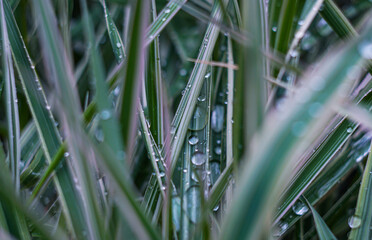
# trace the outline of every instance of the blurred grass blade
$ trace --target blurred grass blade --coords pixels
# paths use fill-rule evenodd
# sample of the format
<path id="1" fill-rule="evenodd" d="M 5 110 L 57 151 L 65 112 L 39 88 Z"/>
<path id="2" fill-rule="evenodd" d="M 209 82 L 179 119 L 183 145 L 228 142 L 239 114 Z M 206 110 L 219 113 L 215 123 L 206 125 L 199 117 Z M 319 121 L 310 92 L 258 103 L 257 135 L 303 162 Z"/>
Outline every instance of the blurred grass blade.
<path id="1" fill-rule="evenodd" d="M 107 8 L 105 0 L 100 0 L 104 10 L 105 17 L 108 34 L 111 44 L 117 63 L 121 63 L 122 62 L 124 58 L 126 58 L 124 46 L 119 32 L 118 31 L 116 26 Z"/>
<path id="2" fill-rule="evenodd" d="M 320 12 L 322 17 L 326 20 L 326 21 L 337 34 L 341 38 L 343 38 L 347 37 L 352 38 L 358 36 L 358 34 L 352 25 L 346 17 L 333 1 L 334 0 L 324 0 L 324 3 L 322 8 Z"/>
<path id="3" fill-rule="evenodd" d="M 372 198 L 372 153 L 371 155 L 372 143 L 370 151 L 365 167 L 361 184 L 359 190 L 358 199 L 356 208 L 354 216 L 349 220 L 349 226 L 352 228 L 348 239 L 371 239 L 372 233 L 371 234 L 372 218 L 372 204 L 371 206 Z"/>
<path id="4" fill-rule="evenodd" d="M 2 66 L 3 78 L 5 83 L 6 103 L 7 122 L 8 130 L 9 157 L 10 167 L 16 193 L 18 194 L 20 187 L 19 172 L 20 156 L 21 152 L 20 145 L 20 128 L 19 123 L 18 102 L 16 90 L 15 79 L 13 67 L 13 60 L 11 54 L 10 45 L 8 36 L 8 32 L 6 23 L 3 4 L 3 0 L 1 0 L 0 19 L 2 50 Z"/>
<path id="5" fill-rule="evenodd" d="M 136 116 L 139 92 L 142 80 L 144 76 L 143 73 L 145 57 L 144 46 L 144 39 L 145 29 L 147 22 L 148 7 L 149 7 L 148 1 L 144 0 L 139 0 L 134 3 L 134 14 L 131 29 L 129 45 L 128 61 L 126 67 L 126 73 L 120 97 L 119 112 L 119 117 L 121 125 L 121 130 L 126 152 L 129 157 L 132 153 L 128 150 L 132 149 L 135 132 Z"/>
<path id="6" fill-rule="evenodd" d="M 315 224 L 318 234 L 320 240 L 337 240 L 337 239 L 333 234 L 326 224 L 322 218 L 318 213 L 313 207 L 310 203 L 307 202 L 307 203 L 310 208 L 313 215 L 314 220 Z"/>
<path id="7" fill-rule="evenodd" d="M 314 135 L 305 135 L 306 130 L 319 128 L 321 124 L 325 124 L 326 118 L 321 119 L 315 118 L 314 112 L 308 112 L 314 102 L 323 106 L 328 103 L 332 96 L 339 91 L 340 87 L 346 88 L 346 84 L 342 84 L 345 80 L 346 73 L 348 69 L 362 63 L 363 58 L 360 52 L 360 46 L 370 46 L 368 35 L 372 33 L 372 27 L 370 26 L 364 35 L 359 39 L 350 43 L 337 53 L 335 52 L 327 59 L 323 59 L 323 66 L 317 70 L 317 77 L 308 77 L 307 88 L 305 86 L 297 92 L 299 99 L 304 93 L 308 97 L 306 103 L 301 103 L 295 100 L 287 106 L 287 111 L 283 117 L 283 112 L 270 117 L 263 130 L 262 135 L 258 136 L 261 145 L 258 149 L 253 147 L 254 151 L 250 156 L 250 160 L 241 176 L 240 188 L 236 191 L 237 195 L 229 216 L 225 222 L 223 234 L 223 239 L 243 238 L 254 238 L 264 231 L 264 223 L 269 214 L 273 209 L 274 200 L 269 200 L 274 192 L 278 191 L 278 176 L 283 180 L 283 170 L 289 167 L 292 162 L 298 155 L 300 150 L 304 150 L 315 137 Z M 319 113 L 321 109 L 315 111 Z M 305 140 L 302 136 L 306 136 Z"/>

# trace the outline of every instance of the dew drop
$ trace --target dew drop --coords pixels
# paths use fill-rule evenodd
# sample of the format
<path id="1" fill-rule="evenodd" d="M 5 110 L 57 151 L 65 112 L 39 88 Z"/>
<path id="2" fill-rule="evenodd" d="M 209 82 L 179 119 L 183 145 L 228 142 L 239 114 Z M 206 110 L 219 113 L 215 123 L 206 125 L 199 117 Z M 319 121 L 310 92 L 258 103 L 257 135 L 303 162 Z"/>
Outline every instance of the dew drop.
<path id="1" fill-rule="evenodd" d="M 164 12 L 167 13 L 171 12 L 170 11 L 169 7 L 168 9 L 167 7 Z"/>
<path id="2" fill-rule="evenodd" d="M 346 131 L 348 132 L 346 133 L 352 133 L 353 132 L 353 128 L 352 127 L 348 127 Z"/>
<path id="3" fill-rule="evenodd" d="M 206 96 L 205 95 L 201 95 L 198 97 L 198 101 L 203 102 L 206 100 Z"/>
<path id="4" fill-rule="evenodd" d="M 205 78 L 209 78 L 211 75 L 211 73 L 209 71 L 205 76 Z"/>
<path id="5" fill-rule="evenodd" d="M 275 27 L 272 27 L 272 31 L 275 32 L 277 31 L 277 27 L 273 26 Z"/>
<path id="6" fill-rule="evenodd" d="M 191 136 L 190 136 L 188 141 L 190 145 L 196 145 L 199 141 L 198 137 L 193 135 Z"/>
<path id="7" fill-rule="evenodd" d="M 120 48 L 121 47 L 121 43 L 117 42 L 116 45 L 117 48 Z"/>
<path id="8" fill-rule="evenodd" d="M 292 207 L 293 212 L 298 215 L 301 216 L 305 214 L 309 209 L 307 205 L 300 201 L 297 201 Z"/>
<path id="9" fill-rule="evenodd" d="M 187 72 L 187 70 L 183 68 L 179 71 L 179 72 L 181 76 L 186 76 Z"/>
<path id="10" fill-rule="evenodd" d="M 361 218 L 357 216 L 353 216 L 348 219 L 348 223 L 349 227 L 353 229 L 353 228 L 357 228 L 360 227 L 361 223 Z"/>
<path id="11" fill-rule="evenodd" d="M 214 212 L 217 212 L 219 208 L 219 205 L 216 205 L 213 209 Z"/>
<path id="12" fill-rule="evenodd" d="M 222 147 L 217 146 L 214 150 L 214 152 L 218 155 L 220 155 L 222 151 L 221 148 Z"/>
<path id="13" fill-rule="evenodd" d="M 280 236 L 287 230 L 289 225 L 287 224 L 289 223 L 280 221 L 277 225 L 273 232 L 273 236 L 275 237 L 279 237 Z"/>
<path id="14" fill-rule="evenodd" d="M 69 152 L 65 152 L 64 154 L 64 158 L 65 156 L 66 158 L 70 156 Z"/>
<path id="15" fill-rule="evenodd" d="M 164 177 L 165 175 L 165 173 L 164 172 L 160 172 L 159 175 L 160 177 Z"/>
<path id="16" fill-rule="evenodd" d="M 102 130 L 101 129 L 97 129 L 95 132 L 95 138 L 96 138 L 98 142 L 103 142 L 104 138 L 104 135 Z"/>
<path id="17" fill-rule="evenodd" d="M 104 109 L 106 110 L 101 111 L 100 116 L 101 119 L 103 120 L 107 120 L 111 118 L 111 114 L 110 110 Z"/>
<path id="18" fill-rule="evenodd" d="M 191 159 L 192 163 L 198 166 L 199 166 L 203 165 L 206 161 L 207 160 L 207 156 L 204 153 L 200 152 L 196 152 L 192 157 Z"/>
<path id="19" fill-rule="evenodd" d="M 35 66 L 33 65 L 31 65 L 31 69 L 35 69 Z"/>
<path id="20" fill-rule="evenodd" d="M 164 23 L 166 19 L 167 21 L 167 18 L 163 18 L 161 19 Z"/>

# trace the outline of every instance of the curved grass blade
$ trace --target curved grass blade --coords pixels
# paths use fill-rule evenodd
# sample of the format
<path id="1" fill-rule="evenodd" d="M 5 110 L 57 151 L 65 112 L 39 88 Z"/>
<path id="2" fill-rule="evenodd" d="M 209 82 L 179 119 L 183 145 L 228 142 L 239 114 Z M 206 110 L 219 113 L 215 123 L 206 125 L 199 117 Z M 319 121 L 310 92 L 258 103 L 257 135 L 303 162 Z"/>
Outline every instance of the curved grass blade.
<path id="1" fill-rule="evenodd" d="M 361 184 L 359 189 L 358 200 L 355 213 L 352 219 L 352 229 L 350 234 L 349 239 L 370 239 L 372 235 L 371 231 L 372 221 L 372 204 L 371 206 L 372 198 L 372 154 L 370 153 L 367 161 L 365 167 Z M 372 143 L 371 146 L 372 149 Z"/>
<path id="2" fill-rule="evenodd" d="M 334 53 L 331 59 L 323 60 L 330 64 L 324 64 L 317 72 L 318 78 L 313 79 L 314 82 L 308 83 L 310 88 L 304 88 L 297 94 L 309 94 L 308 102 L 300 104 L 293 101 L 286 115 L 279 118 L 275 115 L 271 117 L 258 140 L 261 146 L 254 151 L 250 157 L 250 162 L 246 166 L 237 195 L 229 216 L 225 222 L 225 230 L 222 236 L 223 239 L 241 238 L 255 238 L 263 231 L 265 218 L 272 209 L 272 201 L 269 200 L 272 193 L 278 188 L 277 179 L 280 175 L 281 171 L 292 161 L 294 156 L 299 153 L 300 149 L 304 149 L 309 142 L 305 145 L 301 136 L 306 136 L 307 141 L 313 140 L 314 136 L 306 135 L 306 129 L 319 127 L 319 121 L 315 126 L 314 115 L 309 110 L 313 103 L 327 104 L 333 94 L 337 92 L 340 86 L 345 80 L 346 73 L 345 69 L 361 64 L 363 59 L 358 49 L 363 42 L 368 40 L 368 34 L 372 33 L 371 25 L 361 39 L 352 42 L 340 52 Z M 278 123 L 277 127 L 273 128 L 274 120 Z M 322 86 L 321 89 L 315 87 L 319 84 Z"/>
<path id="3" fill-rule="evenodd" d="M 111 44 L 116 60 L 118 64 L 120 63 L 126 58 L 124 46 L 119 32 L 118 31 L 116 26 L 107 8 L 105 0 L 100 0 L 101 3 L 103 7 L 105 16 L 106 23 L 108 34 Z"/>
<path id="4" fill-rule="evenodd" d="M 315 224 L 320 240 L 337 240 L 337 239 L 333 234 L 326 224 L 322 218 L 318 213 L 313 207 L 310 203 L 307 202 L 308 205 L 312 212 Z"/>

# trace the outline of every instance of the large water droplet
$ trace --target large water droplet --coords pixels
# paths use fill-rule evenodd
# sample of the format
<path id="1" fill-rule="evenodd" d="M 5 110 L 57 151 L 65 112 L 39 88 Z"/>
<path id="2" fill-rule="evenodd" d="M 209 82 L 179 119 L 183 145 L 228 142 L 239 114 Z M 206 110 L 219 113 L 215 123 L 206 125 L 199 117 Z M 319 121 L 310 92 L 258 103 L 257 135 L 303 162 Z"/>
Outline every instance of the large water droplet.
<path id="1" fill-rule="evenodd" d="M 191 136 L 190 136 L 188 141 L 190 145 L 196 145 L 199 141 L 198 137 L 193 135 Z"/>
<path id="2" fill-rule="evenodd" d="M 357 216 L 353 216 L 348 219 L 348 224 L 350 228 L 356 228 L 360 227 L 361 223 L 361 218 Z"/>
<path id="3" fill-rule="evenodd" d="M 292 211 L 293 209 L 294 213 L 300 216 L 304 215 L 309 210 L 308 206 L 304 203 L 300 201 L 297 201 L 292 207 Z"/>
<path id="4" fill-rule="evenodd" d="M 191 159 L 192 163 L 198 166 L 199 166 L 203 165 L 206 161 L 207 159 L 207 155 L 203 154 L 205 153 L 200 152 L 196 152 L 192 157 Z"/>
<path id="5" fill-rule="evenodd" d="M 224 117 L 224 107 L 220 105 L 216 105 L 215 108 L 212 113 L 211 120 L 211 127 L 213 131 L 218 132 L 222 131 L 223 127 Z"/>

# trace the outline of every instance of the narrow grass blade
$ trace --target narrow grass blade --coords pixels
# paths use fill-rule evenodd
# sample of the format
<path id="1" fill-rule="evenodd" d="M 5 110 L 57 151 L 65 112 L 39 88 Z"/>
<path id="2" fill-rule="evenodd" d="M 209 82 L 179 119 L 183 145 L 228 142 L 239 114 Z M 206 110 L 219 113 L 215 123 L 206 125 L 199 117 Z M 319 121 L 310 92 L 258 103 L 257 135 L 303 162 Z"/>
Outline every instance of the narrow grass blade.
<path id="1" fill-rule="evenodd" d="M 147 31 L 146 34 L 145 45 L 149 45 L 159 34 L 170 21 L 187 1 L 188 0 L 172 0 L 167 3 L 167 4 L 150 26 Z"/>
<path id="2" fill-rule="evenodd" d="M 18 102 L 15 83 L 15 79 L 13 67 L 13 63 L 10 46 L 7 27 L 5 19 L 4 9 L 3 4 L 3 0 L 1 0 L 0 4 L 0 21 L 2 45 L 2 68 L 5 85 L 7 118 L 8 132 L 9 154 L 10 167 L 15 188 L 16 192 L 18 193 L 20 189 L 19 171 L 20 157 L 21 150 L 20 147 L 20 128 L 19 123 Z"/>
<path id="3" fill-rule="evenodd" d="M 119 117 L 121 125 L 121 130 L 126 152 L 128 156 L 131 156 L 131 152 L 129 151 L 132 147 L 135 132 L 136 114 L 140 87 L 143 76 L 144 63 L 145 59 L 144 44 L 144 32 L 147 21 L 148 1 L 140 0 L 134 4 L 134 15 L 131 30 L 131 36 L 129 42 L 129 46 L 128 61 L 126 67 L 126 72 L 125 79 L 123 84 L 120 98 L 119 113 Z"/>
<path id="4" fill-rule="evenodd" d="M 371 204 L 372 200 L 372 154 L 370 153 L 367 160 L 364 170 L 362 181 L 359 189 L 358 200 L 355 213 L 353 217 L 351 218 L 349 226 L 352 228 L 348 239 L 370 239 L 372 235 L 371 231 L 372 221 L 372 208 Z"/>
<path id="5" fill-rule="evenodd" d="M 315 224 L 320 240 L 337 240 L 337 239 L 333 234 L 326 224 L 322 218 L 318 213 L 313 207 L 312 205 L 307 202 L 307 203 L 310 208 L 312 212 Z"/>
<path id="6" fill-rule="evenodd" d="M 116 26 L 107 8 L 105 0 L 100 0 L 101 4 L 102 4 L 105 16 L 106 24 L 107 29 L 111 44 L 117 63 L 120 63 L 126 58 L 124 45 L 119 32 L 118 31 Z"/>
<path id="7" fill-rule="evenodd" d="M 282 117 L 272 116 L 267 122 L 260 138 L 262 145 L 258 148 L 250 155 L 250 160 L 243 173 L 239 190 L 229 216 L 225 221 L 225 225 L 222 237 L 223 239 L 242 238 L 256 238 L 264 229 L 265 218 L 269 215 L 262 214 L 264 210 L 267 214 L 272 210 L 272 201 L 268 201 L 278 187 L 277 180 L 280 176 L 280 172 L 293 161 L 293 157 L 306 147 L 309 143 L 305 144 L 303 137 L 306 132 L 305 128 L 316 128 L 314 115 L 309 111 L 309 107 L 316 102 L 322 105 L 329 103 L 332 95 L 336 93 L 345 79 L 347 69 L 362 63 L 363 59 L 358 50 L 363 43 L 368 40 L 368 34 L 371 34 L 372 29 L 370 26 L 361 39 L 352 42 L 340 52 L 333 54 L 332 59 L 323 60 L 330 64 L 323 65 L 317 72 L 317 78 L 310 77 L 314 80 L 309 82 L 308 88 L 304 88 L 296 94 L 310 94 L 307 102 L 301 104 L 295 101 L 288 106 L 288 111 L 285 116 L 281 112 Z M 306 141 L 314 140 L 314 136 L 307 135 Z M 317 124 L 320 124 L 319 119 L 317 119 Z M 274 121 L 277 125 L 273 128 Z M 266 150 L 271 148 L 271 152 Z M 320 85 L 323 87 L 315 88 Z"/>

